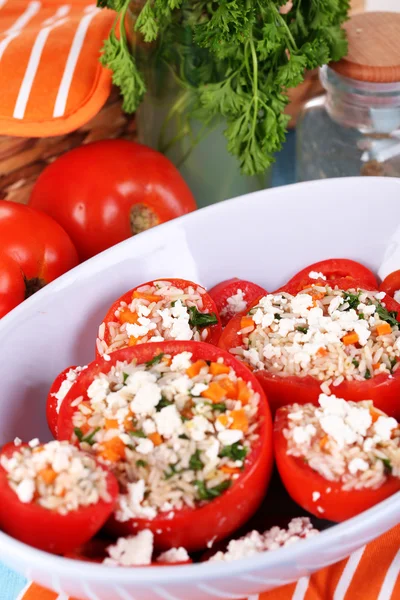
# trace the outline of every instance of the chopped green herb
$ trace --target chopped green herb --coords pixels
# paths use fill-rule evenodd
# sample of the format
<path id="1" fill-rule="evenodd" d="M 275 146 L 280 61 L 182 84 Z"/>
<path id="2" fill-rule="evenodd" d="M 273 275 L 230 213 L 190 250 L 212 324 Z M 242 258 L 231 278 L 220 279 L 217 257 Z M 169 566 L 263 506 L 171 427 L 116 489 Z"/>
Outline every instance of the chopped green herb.
<path id="1" fill-rule="evenodd" d="M 207 488 L 204 481 L 196 480 L 194 483 L 197 488 L 198 495 L 201 500 L 211 500 L 219 496 L 231 486 L 231 480 L 227 480 L 218 485 L 211 488 Z"/>
<path id="2" fill-rule="evenodd" d="M 171 307 L 175 307 L 177 300 L 175 300 L 171 302 Z"/>
<path id="3" fill-rule="evenodd" d="M 146 367 L 150 367 L 159 363 L 162 359 L 164 355 L 164 353 L 161 353 L 157 355 L 150 360 L 145 363 Z"/>
<path id="4" fill-rule="evenodd" d="M 238 442 L 228 446 L 224 446 L 219 455 L 221 457 L 227 457 L 234 461 L 238 460 L 243 461 L 247 454 L 247 448 Z"/>
<path id="5" fill-rule="evenodd" d="M 199 328 L 199 329 L 213 325 L 218 323 L 217 316 L 213 313 L 200 313 L 196 307 L 192 306 L 187 309 L 190 314 L 189 322 L 190 326 Z"/>
<path id="6" fill-rule="evenodd" d="M 134 431 L 129 431 L 129 433 L 132 437 L 145 438 L 147 437 L 143 430 L 132 430 Z"/>
<path id="7" fill-rule="evenodd" d="M 371 379 L 371 373 L 369 369 L 366 369 L 364 377 L 368 380 Z"/>
<path id="8" fill-rule="evenodd" d="M 186 422 L 190 420 L 189 418 L 181 414 L 181 418 L 182 422 Z"/>
<path id="9" fill-rule="evenodd" d="M 281 321 L 281 315 L 279 313 L 275 313 L 274 315 L 274 319 L 279 321 L 280 319 Z"/>
<path id="10" fill-rule="evenodd" d="M 393 372 L 394 368 L 397 364 L 397 359 L 395 358 L 391 358 L 390 361 L 390 371 Z"/>
<path id="11" fill-rule="evenodd" d="M 189 468 L 194 471 L 197 471 L 202 469 L 204 465 L 200 457 L 200 451 L 198 448 L 192 455 L 190 458 L 189 463 Z"/>
<path id="12" fill-rule="evenodd" d="M 86 436 L 87 437 L 82 438 L 82 442 L 84 442 L 90 445 L 91 447 L 95 442 L 94 437 L 97 432 L 102 428 L 98 427 L 96 428 L 95 428 L 93 432 Z"/>
<path id="13" fill-rule="evenodd" d="M 376 312 L 381 320 L 385 321 L 391 325 L 393 327 L 398 327 L 399 325 L 398 321 L 397 320 L 397 314 L 399 314 L 395 311 L 388 311 L 381 303 L 377 302 L 376 305 Z"/>
<path id="14" fill-rule="evenodd" d="M 357 294 L 353 294 L 349 292 L 345 292 L 343 296 L 344 300 L 344 302 L 349 304 L 348 310 L 352 309 L 356 310 L 358 305 L 360 304 L 359 297 L 360 299 L 361 291 Z"/>
<path id="15" fill-rule="evenodd" d="M 164 408 L 173 404 L 173 402 L 168 400 L 168 399 L 163 396 L 159 402 L 156 406 L 156 411 L 158 412 L 162 410 Z"/>
<path id="16" fill-rule="evenodd" d="M 304 334 L 307 334 L 308 330 L 308 327 L 305 327 L 300 326 L 296 327 L 296 330 Z"/>
<path id="17" fill-rule="evenodd" d="M 145 467 L 147 466 L 147 462 L 143 460 L 140 459 L 136 461 L 136 466 L 139 467 Z"/>
<path id="18" fill-rule="evenodd" d="M 365 320 L 365 317 L 363 313 L 358 313 L 358 316 L 359 320 Z"/>
<path id="19" fill-rule="evenodd" d="M 169 471 L 164 471 L 164 477 L 167 481 L 169 479 L 180 472 L 180 470 L 178 470 L 175 464 L 171 464 L 169 465 L 170 471 L 168 472 Z"/>
<path id="20" fill-rule="evenodd" d="M 208 403 L 206 404 L 210 404 L 215 411 L 226 412 L 227 408 L 225 403 L 221 402 L 223 403 Z"/>
<path id="21" fill-rule="evenodd" d="M 84 436 L 84 435 L 80 428 L 79 427 L 75 427 L 74 429 L 74 433 L 78 439 L 79 442 L 81 442 Z"/>
<path id="22" fill-rule="evenodd" d="M 125 384 L 129 376 L 129 374 L 125 373 L 123 373 L 123 383 Z"/>
<path id="23" fill-rule="evenodd" d="M 190 438 L 185 434 L 181 434 L 178 436 L 181 440 L 182 439 L 188 440 Z"/>
<path id="24" fill-rule="evenodd" d="M 390 459 L 386 458 L 377 457 L 384 463 L 385 469 L 388 473 L 392 473 L 392 469 L 393 469 Z"/>
<path id="25" fill-rule="evenodd" d="M 352 363 L 357 369 L 359 366 L 359 361 L 355 359 L 354 360 L 353 358 Z"/>

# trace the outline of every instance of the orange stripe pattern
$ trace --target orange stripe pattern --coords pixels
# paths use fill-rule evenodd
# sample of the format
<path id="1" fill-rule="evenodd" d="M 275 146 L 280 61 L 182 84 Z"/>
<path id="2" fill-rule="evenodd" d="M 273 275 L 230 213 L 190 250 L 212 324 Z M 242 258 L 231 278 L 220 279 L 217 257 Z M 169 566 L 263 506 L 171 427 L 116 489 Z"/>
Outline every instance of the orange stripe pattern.
<path id="1" fill-rule="evenodd" d="M 100 65 L 98 60 L 103 41 L 109 34 L 115 15 L 113 11 L 97 9 L 94 0 L 7 0 L 0 8 L 0 135 L 12 135 L 28 137 L 44 137 L 52 135 L 62 135 L 78 128 L 90 120 L 103 107 L 111 88 L 111 73 Z"/>
<path id="2" fill-rule="evenodd" d="M 398 526 L 372 542 L 367 547 L 356 552 L 348 559 L 314 573 L 308 578 L 303 578 L 298 582 L 261 594 L 258 600 L 400 600 L 400 524 Z M 31 584 L 18 600 L 58 600 L 58 595 L 35 584 Z"/>

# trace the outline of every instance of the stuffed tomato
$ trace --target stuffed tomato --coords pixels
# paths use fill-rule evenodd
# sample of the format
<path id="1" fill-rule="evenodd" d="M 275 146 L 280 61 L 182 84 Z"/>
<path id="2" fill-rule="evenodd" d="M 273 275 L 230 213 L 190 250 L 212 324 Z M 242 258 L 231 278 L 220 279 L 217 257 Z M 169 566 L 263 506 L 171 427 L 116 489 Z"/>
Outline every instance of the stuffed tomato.
<path id="1" fill-rule="evenodd" d="M 316 404 L 321 391 L 328 394 L 333 392 L 348 400 L 358 401 L 367 398 L 373 400 L 376 406 L 391 416 L 398 418 L 400 414 L 400 373 L 398 366 L 400 355 L 400 333 L 398 321 L 400 307 L 393 299 L 381 292 L 371 291 L 361 284 L 356 284 L 342 279 L 339 286 L 315 285 L 294 296 L 286 291 L 261 297 L 247 314 L 233 318 L 225 329 L 220 340 L 220 347 L 228 350 L 254 370 L 266 393 L 273 412 L 281 406 L 295 402 L 302 404 L 310 402 Z"/>
<path id="2" fill-rule="evenodd" d="M 67 442 L 53 441 L 43 445 L 38 445 L 35 440 L 28 444 L 6 444 L 0 455 L 0 528 L 5 532 L 23 542 L 48 552 L 63 554 L 72 551 L 93 537 L 101 528 L 113 512 L 118 494 L 118 484 L 114 475 L 110 472 L 92 456 L 80 450 Z"/>
<path id="3" fill-rule="evenodd" d="M 251 307 L 252 303 L 261 296 L 266 294 L 266 290 L 255 283 L 237 278 L 233 278 L 221 282 L 209 290 L 209 294 L 214 301 L 221 319 L 222 326 L 225 326 L 231 318 Z"/>
<path id="4" fill-rule="evenodd" d="M 111 306 L 99 328 L 96 344 L 97 356 L 101 356 L 122 348 L 148 342 L 160 342 L 168 340 L 188 340 L 201 341 L 216 345 L 219 339 L 222 329 L 219 315 L 215 303 L 204 288 L 193 282 L 181 279 L 159 279 L 141 285 L 129 291 L 122 296 Z"/>
<path id="5" fill-rule="evenodd" d="M 397 270 L 388 275 L 382 282 L 379 289 L 395 299 L 398 303 L 400 300 L 400 270 Z"/>
<path id="6" fill-rule="evenodd" d="M 46 417 L 49 428 L 54 438 L 57 438 L 58 431 L 57 430 L 58 414 L 62 403 L 65 397 L 76 380 L 79 374 L 85 367 L 71 366 L 61 372 L 56 378 L 51 386 L 47 397 L 46 406 Z"/>
<path id="7" fill-rule="evenodd" d="M 198 342 L 166 342 L 157 344 L 144 344 L 114 352 L 110 355 L 109 360 L 99 359 L 83 371 L 61 406 L 58 423 L 59 438 L 70 441 L 91 452 L 115 473 L 120 483 L 120 494 L 117 509 L 108 524 L 108 530 L 117 536 L 126 536 L 147 528 L 154 533 L 156 549 L 161 550 L 182 546 L 189 551 L 205 548 L 208 542 L 226 537 L 248 520 L 261 503 L 269 482 L 272 466 L 272 423 L 267 401 L 260 385 L 248 369 L 229 354 L 211 345 Z"/>
<path id="8" fill-rule="evenodd" d="M 353 281 L 366 286 L 370 289 L 378 289 L 378 283 L 375 275 L 366 267 L 360 263 L 349 259 L 327 259 L 310 265 L 300 271 L 289 280 L 279 291 L 285 290 L 294 295 L 313 285 L 324 285 L 328 283 L 331 285 L 343 279 L 349 284 Z"/>
<path id="9" fill-rule="evenodd" d="M 320 395 L 319 408 L 311 404 L 302 405 L 296 404 L 280 408 L 275 418 L 274 433 L 274 444 L 276 460 L 281 479 L 292 498 L 303 508 L 317 517 L 339 522 L 352 517 L 369 508 L 400 490 L 400 430 L 398 422 L 375 408 L 371 401 L 349 402 L 335 396 Z"/>

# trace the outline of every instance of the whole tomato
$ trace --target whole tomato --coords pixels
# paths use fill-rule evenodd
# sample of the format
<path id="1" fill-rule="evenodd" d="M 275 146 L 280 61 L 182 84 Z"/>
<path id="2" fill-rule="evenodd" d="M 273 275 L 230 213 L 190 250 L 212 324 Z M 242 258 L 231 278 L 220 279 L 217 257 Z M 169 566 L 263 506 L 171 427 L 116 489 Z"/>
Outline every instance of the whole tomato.
<path id="1" fill-rule="evenodd" d="M 34 186 L 29 204 L 53 217 L 68 233 L 76 246 L 80 259 L 84 260 L 144 230 L 195 210 L 196 204 L 190 190 L 176 168 L 165 156 L 145 146 L 125 140 L 103 140 L 79 147 L 63 155 L 45 169 Z"/>
<path id="2" fill-rule="evenodd" d="M 59 224 L 48 216 L 33 209 L 16 203 L 0 200 L 0 318 L 43 286 L 78 264 L 78 258 L 77 253 L 69 237 Z"/>

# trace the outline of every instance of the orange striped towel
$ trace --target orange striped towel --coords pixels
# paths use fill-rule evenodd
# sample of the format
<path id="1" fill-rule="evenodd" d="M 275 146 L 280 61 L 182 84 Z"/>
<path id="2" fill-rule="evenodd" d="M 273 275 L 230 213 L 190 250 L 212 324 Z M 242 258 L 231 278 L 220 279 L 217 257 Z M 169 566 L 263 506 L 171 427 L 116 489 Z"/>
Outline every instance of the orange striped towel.
<path id="1" fill-rule="evenodd" d="M 115 15 L 113 11 L 97 9 L 94 0 L 0 0 L 0 135 L 12 135 L 28 137 L 42 137 L 65 134 L 78 128 L 95 116 L 107 99 L 111 88 L 111 73 L 100 65 L 98 60 L 103 41 L 108 35 Z"/>
<path id="2" fill-rule="evenodd" d="M 393 529 L 373 542 L 353 553 L 349 558 L 322 570 L 308 577 L 304 577 L 297 582 L 259 595 L 253 596 L 247 600 L 400 600 L 400 524 Z M 35 584 L 29 584 L 21 594 L 17 600 L 74 600 L 45 589 Z"/>

